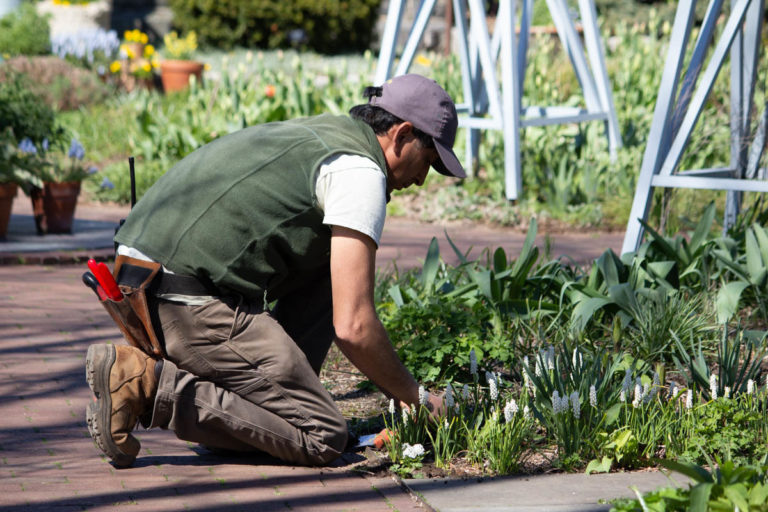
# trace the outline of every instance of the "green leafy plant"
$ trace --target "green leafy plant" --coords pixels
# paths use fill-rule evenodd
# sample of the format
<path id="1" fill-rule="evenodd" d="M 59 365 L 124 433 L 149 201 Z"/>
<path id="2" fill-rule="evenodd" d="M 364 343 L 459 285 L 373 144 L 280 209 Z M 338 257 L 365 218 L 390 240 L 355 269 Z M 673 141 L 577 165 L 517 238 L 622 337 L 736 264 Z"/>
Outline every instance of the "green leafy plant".
<path id="1" fill-rule="evenodd" d="M 612 512 L 679 511 L 702 511 L 715 510 L 768 511 L 768 466 L 764 461 L 759 464 L 740 466 L 729 460 L 724 461 L 716 460 L 717 464 L 710 464 L 710 470 L 696 464 L 664 459 L 659 462 L 668 469 L 682 474 L 693 480 L 687 489 L 676 488 L 666 488 L 643 495 L 635 488 L 637 499 L 622 499 L 613 501 Z"/>
<path id="2" fill-rule="evenodd" d="M 184 31 L 195 30 L 204 43 L 223 48 L 237 46 L 271 48 L 295 46 L 304 49 L 311 49 L 324 53 L 346 52 L 367 49 L 373 36 L 380 0 L 354 0 L 341 3 L 331 0 L 301 0 L 288 3 L 277 0 L 226 0 L 212 3 L 201 0 L 172 0 L 170 4 L 174 12 L 175 23 Z"/>
<path id="3" fill-rule="evenodd" d="M 0 55 L 7 57 L 19 55 L 44 55 L 50 51 L 49 23 L 47 17 L 39 15 L 36 10 L 34 2 L 22 2 L 20 6 L 0 19 Z"/>

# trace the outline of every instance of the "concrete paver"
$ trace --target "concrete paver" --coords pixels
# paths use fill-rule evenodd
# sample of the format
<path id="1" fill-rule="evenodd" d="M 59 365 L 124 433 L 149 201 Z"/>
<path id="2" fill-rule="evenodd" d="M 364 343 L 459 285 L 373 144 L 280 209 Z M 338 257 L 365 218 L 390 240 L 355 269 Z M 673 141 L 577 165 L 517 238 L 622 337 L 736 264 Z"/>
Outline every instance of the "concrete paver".
<path id="1" fill-rule="evenodd" d="M 126 207 L 79 205 L 75 234 L 38 237 L 23 195 L 14 202 L 13 228 L 6 242 L 0 242 L 0 358 L 0 510 L 148 510 L 314 510 L 408 511 L 413 510 L 492 510 L 496 499 L 528 507 L 522 497 L 531 495 L 530 507 L 536 507 L 535 495 L 552 495 L 552 484 L 538 484 L 548 477 L 485 481 L 481 483 L 430 481 L 408 481 L 406 485 L 423 497 L 417 500 L 396 480 L 349 471 L 351 456 L 327 468 L 305 468 L 276 464 L 274 460 L 216 457 L 161 430 L 136 432 L 143 446 L 135 467 L 117 471 L 96 448 L 87 431 L 84 410 L 91 396 L 84 377 L 84 356 L 89 343 L 122 343 L 120 334 L 93 295 L 79 280 L 86 267 L 81 261 L 89 256 L 110 259 L 114 226 L 128 212 Z M 517 253 L 524 239 L 524 233 L 484 227 L 426 225 L 397 220 L 388 223 L 377 258 L 378 268 L 409 268 L 424 259 L 432 235 L 438 238 L 444 260 L 455 265 L 456 259 L 444 236 L 446 229 L 459 249 L 479 258 L 484 248 L 504 247 L 510 257 Z M 561 235 L 553 236 L 552 258 L 564 253 L 579 263 L 589 262 L 609 247 L 619 249 L 622 235 Z M 586 493 L 577 500 L 565 501 L 563 506 L 581 507 L 587 498 Z M 595 478 L 596 485 L 626 488 L 626 482 L 606 484 Z M 593 510 L 582 508 L 539 508 L 513 510 Z M 16 265 L 21 258 L 37 264 Z"/>

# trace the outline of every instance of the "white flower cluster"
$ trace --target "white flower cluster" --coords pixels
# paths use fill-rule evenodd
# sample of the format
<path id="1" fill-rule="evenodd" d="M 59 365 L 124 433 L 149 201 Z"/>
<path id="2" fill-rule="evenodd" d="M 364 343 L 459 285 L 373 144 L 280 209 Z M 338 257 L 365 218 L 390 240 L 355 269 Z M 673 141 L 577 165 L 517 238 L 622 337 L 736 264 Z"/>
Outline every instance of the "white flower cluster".
<path id="1" fill-rule="evenodd" d="M 498 399 L 498 381 L 496 376 L 494 373 L 486 371 L 485 375 L 489 386 L 490 400 L 494 401 Z"/>
<path id="2" fill-rule="evenodd" d="M 427 404 L 429 399 L 429 392 L 425 390 L 424 386 L 419 386 L 418 393 L 419 404 L 423 406 Z"/>
<path id="3" fill-rule="evenodd" d="M 752 394 L 754 394 L 755 390 L 755 381 L 751 379 L 749 379 L 747 383 L 747 393 L 751 395 Z"/>
<path id="4" fill-rule="evenodd" d="M 409 459 L 415 459 L 420 457 L 425 454 L 425 450 L 422 444 L 418 444 L 411 445 L 405 442 L 402 446 L 403 457 Z"/>
<path id="5" fill-rule="evenodd" d="M 578 391 L 571 392 L 570 399 L 573 414 L 576 419 L 580 419 L 580 401 Z"/>
<path id="6" fill-rule="evenodd" d="M 690 388 L 687 392 L 686 397 L 686 409 L 690 410 L 691 409 L 693 408 L 693 392 Z"/>
<path id="7" fill-rule="evenodd" d="M 596 388 L 594 384 L 590 386 L 589 394 L 589 398 L 591 407 L 596 408 L 598 403 L 597 398 Z"/>
<path id="8" fill-rule="evenodd" d="M 395 407 L 395 403 L 394 399 L 390 399 L 389 402 L 389 411 L 390 415 L 394 415 L 395 411 L 396 411 Z"/>
<path id="9" fill-rule="evenodd" d="M 581 353 L 579 352 L 578 348 L 574 348 L 572 359 L 573 368 L 575 369 L 577 368 L 581 368 L 583 362 Z"/>
<path id="10" fill-rule="evenodd" d="M 634 408 L 638 408 L 642 405 L 643 397 L 643 388 L 641 384 L 641 380 L 638 376 L 634 388 L 634 392 L 632 405 Z"/>
<path id="11" fill-rule="evenodd" d="M 507 423 L 511 421 L 516 413 L 517 413 L 519 409 L 516 401 L 512 397 L 506 404 L 503 411 L 505 419 Z"/>
<path id="12" fill-rule="evenodd" d="M 718 396 L 718 388 L 717 384 L 718 376 L 715 374 L 711 374 L 709 378 L 710 392 L 712 401 L 713 400 L 717 400 Z"/>
<path id="13" fill-rule="evenodd" d="M 568 396 L 564 396 L 561 398 L 558 391 L 554 390 L 552 397 L 552 403 L 553 411 L 556 415 L 559 414 L 568 412 L 570 408 L 570 401 Z"/>

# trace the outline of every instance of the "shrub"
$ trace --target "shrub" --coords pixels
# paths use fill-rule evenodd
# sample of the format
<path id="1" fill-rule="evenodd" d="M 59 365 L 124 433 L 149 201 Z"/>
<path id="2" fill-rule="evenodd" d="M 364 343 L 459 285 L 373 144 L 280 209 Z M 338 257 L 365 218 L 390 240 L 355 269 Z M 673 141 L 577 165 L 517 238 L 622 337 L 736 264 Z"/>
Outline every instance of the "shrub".
<path id="1" fill-rule="evenodd" d="M 103 100 L 110 94 L 110 88 L 101 81 L 96 72 L 79 67 L 57 57 L 52 56 L 22 57 L 11 58 L 0 67 L 0 81 L 6 80 L 9 74 L 19 74 L 27 77 L 27 85 L 31 91 L 44 100 L 46 104 L 60 111 L 77 109 L 81 106 L 95 103 Z"/>
<path id="2" fill-rule="evenodd" d="M 36 143 L 41 142 L 45 138 L 50 137 L 54 130 L 55 117 L 52 108 L 46 104 L 42 97 L 34 92 L 29 87 L 28 80 L 22 75 L 15 73 L 10 73 L 0 83 L 0 127 L 10 127 L 17 141 L 27 138 Z"/>
<path id="3" fill-rule="evenodd" d="M 374 28 L 381 0 L 297 0 L 290 2 L 279 0 L 224 0 L 215 2 L 208 0 L 171 0 L 175 24 L 184 32 L 195 30 L 202 43 L 223 48 L 236 46 L 272 48 L 285 47 L 290 45 L 323 53 L 351 52 L 367 49 L 375 33 Z"/>
<path id="4" fill-rule="evenodd" d="M 0 55 L 8 56 L 23 55 L 40 55 L 48 53 L 50 48 L 49 24 L 46 17 L 39 15 L 36 11 L 34 2 L 24 2 L 18 9 L 8 14 L 0 20 Z"/>

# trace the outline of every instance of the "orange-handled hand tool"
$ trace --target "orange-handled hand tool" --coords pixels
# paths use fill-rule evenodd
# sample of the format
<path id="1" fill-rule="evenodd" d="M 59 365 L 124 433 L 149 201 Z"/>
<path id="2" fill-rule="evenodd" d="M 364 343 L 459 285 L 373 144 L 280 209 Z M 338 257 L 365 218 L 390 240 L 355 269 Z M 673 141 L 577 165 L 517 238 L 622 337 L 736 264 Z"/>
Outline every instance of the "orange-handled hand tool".
<path id="1" fill-rule="evenodd" d="M 120 301 L 123 299 L 123 295 L 112 275 L 105 263 L 102 262 L 98 263 L 93 259 L 89 259 L 87 265 L 108 297 L 109 298 L 114 301 Z"/>

